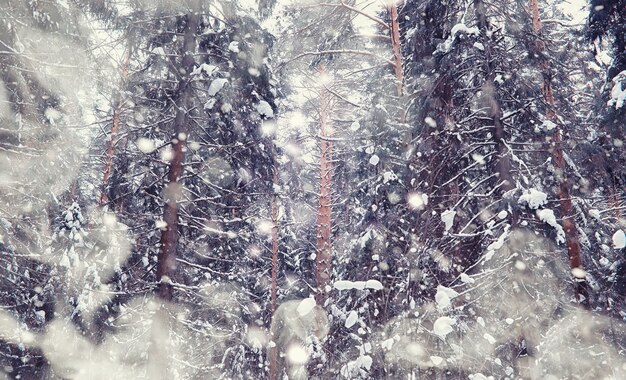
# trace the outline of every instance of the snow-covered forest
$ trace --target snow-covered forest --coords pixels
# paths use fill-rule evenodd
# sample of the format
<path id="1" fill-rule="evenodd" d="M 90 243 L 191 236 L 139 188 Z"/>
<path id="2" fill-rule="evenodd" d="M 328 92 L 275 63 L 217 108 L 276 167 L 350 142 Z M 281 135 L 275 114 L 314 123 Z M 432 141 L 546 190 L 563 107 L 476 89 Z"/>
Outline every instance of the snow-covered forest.
<path id="1" fill-rule="evenodd" d="M 472 379 L 626 379 L 626 10 L 626 0 L 0 0 L 0 379 Z"/>

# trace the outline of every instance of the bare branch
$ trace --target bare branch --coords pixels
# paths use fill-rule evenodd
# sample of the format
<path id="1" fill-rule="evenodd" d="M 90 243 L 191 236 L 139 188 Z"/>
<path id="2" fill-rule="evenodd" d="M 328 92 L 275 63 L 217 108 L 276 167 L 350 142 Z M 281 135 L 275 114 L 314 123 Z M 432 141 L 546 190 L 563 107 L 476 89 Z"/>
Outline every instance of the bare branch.
<path id="1" fill-rule="evenodd" d="M 283 62 L 279 65 L 279 68 L 296 60 L 302 58 L 306 56 L 316 56 L 330 54 L 351 54 L 372 56 L 377 58 L 383 60 L 391 65 L 395 66 L 395 63 L 391 60 L 379 56 L 375 54 L 368 51 L 347 49 L 342 50 L 328 50 L 313 52 L 313 51 L 301 53 L 290 59 Z"/>
<path id="2" fill-rule="evenodd" d="M 360 108 L 363 106 L 359 104 L 352 101 L 351 101 L 335 91 L 331 89 L 327 86 L 324 86 L 327 91 L 339 99 L 355 107 Z"/>
<path id="3" fill-rule="evenodd" d="M 314 5 L 316 6 L 339 7 L 342 7 L 346 9 L 359 14 L 375 22 L 380 25 L 386 29 L 390 29 L 389 25 L 379 18 L 371 15 L 357 8 L 351 6 L 347 4 L 343 0 L 339 3 L 322 3 Z"/>

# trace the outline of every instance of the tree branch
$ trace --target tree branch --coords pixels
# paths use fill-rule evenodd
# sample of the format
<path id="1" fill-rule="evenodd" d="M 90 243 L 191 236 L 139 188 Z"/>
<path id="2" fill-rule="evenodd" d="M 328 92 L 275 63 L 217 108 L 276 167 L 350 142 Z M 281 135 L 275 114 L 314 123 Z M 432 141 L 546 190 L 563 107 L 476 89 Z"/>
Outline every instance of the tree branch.
<path id="1" fill-rule="evenodd" d="M 327 50 L 314 52 L 310 51 L 311 52 L 305 52 L 301 53 L 290 59 L 285 61 L 279 65 L 279 68 L 296 60 L 302 58 L 306 56 L 316 56 L 328 54 L 349 54 L 366 55 L 375 57 L 379 59 L 383 60 L 391 65 L 395 66 L 395 63 L 393 61 L 386 58 L 383 58 L 373 53 L 367 51 L 359 50 L 346 49 L 344 50 Z"/>
<path id="2" fill-rule="evenodd" d="M 339 7 L 342 7 L 346 9 L 359 14 L 375 22 L 380 25 L 387 30 L 390 29 L 389 25 L 379 18 L 371 15 L 357 8 L 351 6 L 347 4 L 343 0 L 339 3 L 322 3 L 314 5 L 315 6 Z"/>

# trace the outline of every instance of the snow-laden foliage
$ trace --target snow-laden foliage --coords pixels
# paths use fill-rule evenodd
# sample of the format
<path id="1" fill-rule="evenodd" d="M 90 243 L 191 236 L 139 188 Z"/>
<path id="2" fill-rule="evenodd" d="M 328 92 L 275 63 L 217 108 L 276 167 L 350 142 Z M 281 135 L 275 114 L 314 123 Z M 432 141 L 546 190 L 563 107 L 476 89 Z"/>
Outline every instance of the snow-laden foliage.
<path id="1" fill-rule="evenodd" d="M 134 1 L 102 0 L 5 0 L 0 9 L 0 377 L 22 379 L 255 379 L 619 379 L 626 370 L 626 298 L 624 138 L 626 79 L 623 0 L 525 2 L 438 0 L 382 2 L 291 0 Z"/>

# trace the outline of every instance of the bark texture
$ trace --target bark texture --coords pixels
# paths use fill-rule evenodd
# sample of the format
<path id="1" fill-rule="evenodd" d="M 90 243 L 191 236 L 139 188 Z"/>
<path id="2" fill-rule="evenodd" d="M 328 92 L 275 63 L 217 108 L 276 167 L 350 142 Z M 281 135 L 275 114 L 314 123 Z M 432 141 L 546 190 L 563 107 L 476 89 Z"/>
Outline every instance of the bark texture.
<path id="1" fill-rule="evenodd" d="M 319 112 L 320 124 L 320 145 L 321 149 L 320 164 L 320 197 L 318 213 L 317 234 L 316 271 L 317 288 L 316 301 L 318 305 L 324 305 L 327 298 L 327 294 L 326 287 L 329 283 L 331 274 L 332 247 L 332 146 L 331 133 L 329 124 L 331 107 L 330 94 L 327 87 L 323 86 L 320 90 L 320 108 Z M 324 70 L 320 69 L 320 75 L 324 76 Z"/>
<path id="2" fill-rule="evenodd" d="M 541 33 L 542 25 L 539 11 L 538 0 L 530 0 L 533 30 L 537 42 L 533 45 L 538 58 L 543 78 L 542 87 L 542 93 L 546 106 L 546 118 L 555 124 L 553 139 L 553 154 L 555 163 L 557 180 L 559 184 L 559 198 L 563 227 L 565 233 L 567 250 L 571 268 L 582 270 L 582 259 L 577 227 L 575 219 L 575 214 L 570 192 L 570 187 L 566 173 L 566 164 L 563 151 L 562 130 L 563 126 L 556 113 L 556 104 L 553 92 L 550 62 L 545 55 L 545 45 L 541 39 Z M 588 293 L 586 284 L 583 279 L 576 278 L 576 284 L 575 293 L 577 302 L 588 303 Z"/>
<path id="3" fill-rule="evenodd" d="M 194 67 L 193 55 L 196 48 L 196 34 L 200 16 L 191 13 L 187 18 L 187 23 L 184 34 L 182 66 L 183 70 L 179 85 L 179 96 L 177 100 L 172 139 L 172 147 L 173 155 L 169 165 L 168 182 L 164 190 L 165 200 L 163 219 L 166 224 L 161 234 L 161 249 L 158 255 L 157 270 L 156 276 L 158 284 L 158 296 L 162 299 L 168 301 L 173 299 L 172 282 L 175 275 L 178 237 L 178 200 L 182 189 L 179 181 L 183 172 L 184 153 L 183 148 L 187 136 L 189 116 L 192 100 L 190 75 Z"/>

